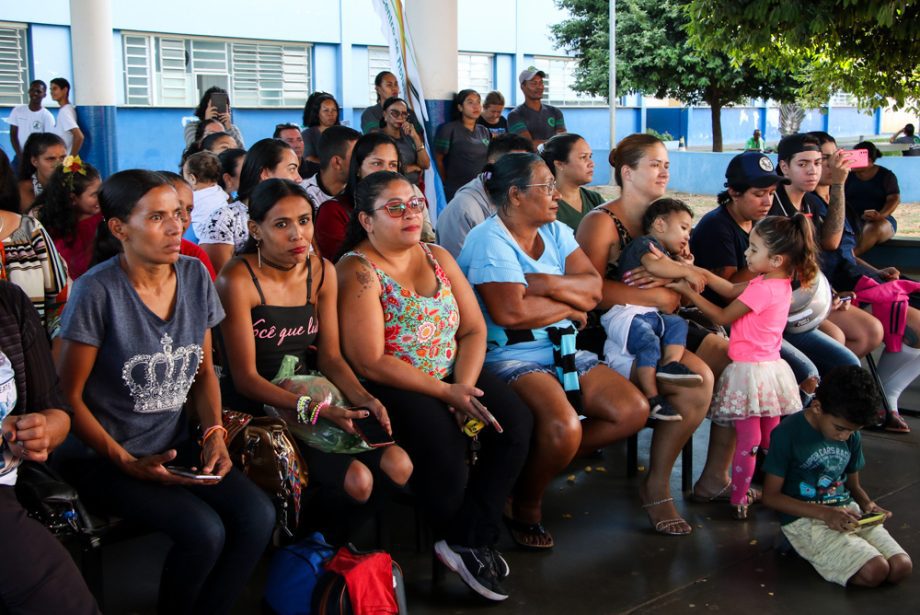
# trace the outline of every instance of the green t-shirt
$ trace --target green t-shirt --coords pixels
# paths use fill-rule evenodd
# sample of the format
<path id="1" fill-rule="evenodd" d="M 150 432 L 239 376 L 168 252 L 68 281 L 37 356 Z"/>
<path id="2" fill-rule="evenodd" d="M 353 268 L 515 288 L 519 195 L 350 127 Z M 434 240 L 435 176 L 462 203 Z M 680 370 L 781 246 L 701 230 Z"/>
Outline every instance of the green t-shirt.
<path id="1" fill-rule="evenodd" d="M 602 195 L 597 192 L 580 187 L 582 206 L 581 212 L 575 209 L 561 198 L 557 201 L 559 208 L 557 214 L 557 220 L 567 225 L 574 231 L 576 231 L 581 220 L 593 209 L 606 201 Z"/>
<path id="2" fill-rule="evenodd" d="M 764 151 L 765 147 L 765 142 L 763 138 L 756 139 L 752 137 L 747 140 L 746 145 L 746 150 L 760 151 Z"/>
<path id="3" fill-rule="evenodd" d="M 783 420 L 771 435 L 771 446 L 763 466 L 764 472 L 784 478 L 782 493 L 798 500 L 825 505 L 839 506 L 849 504 L 852 498 L 845 484 L 848 475 L 861 470 L 865 464 L 861 446 L 861 435 L 856 431 L 844 442 L 825 439 L 822 434 L 808 423 L 803 410 Z M 780 520 L 782 525 L 795 521 L 797 517 L 780 512 Z"/>

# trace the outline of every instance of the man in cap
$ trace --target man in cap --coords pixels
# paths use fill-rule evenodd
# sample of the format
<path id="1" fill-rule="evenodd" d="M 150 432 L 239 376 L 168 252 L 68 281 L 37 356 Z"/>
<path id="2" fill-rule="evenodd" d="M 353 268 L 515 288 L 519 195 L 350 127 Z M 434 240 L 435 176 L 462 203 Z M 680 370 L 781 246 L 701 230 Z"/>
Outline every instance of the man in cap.
<path id="1" fill-rule="evenodd" d="M 562 112 L 558 108 L 541 103 L 544 91 L 544 80 L 547 76 L 545 72 L 531 66 L 519 73 L 519 83 L 525 98 L 525 102 L 512 110 L 508 117 L 509 131 L 525 137 L 531 140 L 535 147 L 541 144 L 556 134 L 565 133 L 566 129 Z"/>

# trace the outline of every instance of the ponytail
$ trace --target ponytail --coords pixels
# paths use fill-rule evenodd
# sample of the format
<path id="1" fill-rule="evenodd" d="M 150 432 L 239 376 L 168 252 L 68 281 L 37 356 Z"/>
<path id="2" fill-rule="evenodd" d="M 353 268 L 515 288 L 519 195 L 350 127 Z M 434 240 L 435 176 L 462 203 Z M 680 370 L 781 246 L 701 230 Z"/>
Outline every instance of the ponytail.
<path id="1" fill-rule="evenodd" d="M 756 224 L 753 230 L 761 237 L 770 255 L 785 255 L 789 261 L 790 273 L 798 279 L 802 286 L 810 286 L 815 280 L 819 272 L 817 257 L 818 250 L 814 238 L 815 230 L 809 218 L 800 212 L 790 218 L 779 216 L 767 216 Z"/>

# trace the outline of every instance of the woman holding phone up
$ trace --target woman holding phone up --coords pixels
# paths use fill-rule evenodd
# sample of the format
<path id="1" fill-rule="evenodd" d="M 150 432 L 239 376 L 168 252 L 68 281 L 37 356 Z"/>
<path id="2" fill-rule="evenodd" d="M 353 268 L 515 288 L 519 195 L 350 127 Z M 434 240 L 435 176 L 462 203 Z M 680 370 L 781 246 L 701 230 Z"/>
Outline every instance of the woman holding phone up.
<path id="1" fill-rule="evenodd" d="M 208 120 L 217 119 L 224 126 L 224 130 L 234 138 L 240 148 L 245 148 L 242 136 L 237 126 L 232 123 L 231 110 L 227 91 L 217 86 L 213 86 L 206 90 L 194 112 L 195 118 L 184 125 L 184 136 L 186 147 L 192 145 L 196 139 L 196 132 L 199 124 Z"/>
<path id="2" fill-rule="evenodd" d="M 231 610 L 269 540 L 276 516 L 269 498 L 231 464 L 221 420 L 220 393 L 211 358 L 211 329 L 225 316 L 207 271 L 198 259 L 180 256 L 183 212 L 176 191 L 165 177 L 149 171 L 129 170 L 114 174 L 103 185 L 98 197 L 105 221 L 97 234 L 96 253 L 99 264 L 80 277 L 64 315 L 61 336 L 64 341 L 58 367 L 66 399 L 74 410 L 73 430 L 86 447 L 71 439 L 58 452 L 68 458 L 60 467 L 85 499 L 121 517 L 165 532 L 173 541 L 161 576 L 158 611 L 168 613 L 225 613 Z M 183 407 L 195 410 L 202 429 L 200 440 L 191 439 Z M 198 480 L 169 471 L 177 465 L 210 478 Z"/>
<path id="3" fill-rule="evenodd" d="M 337 270 L 342 286 L 339 296 L 339 318 L 349 324 L 341 330 L 344 354 L 359 375 L 369 380 L 368 387 L 391 411 L 395 440 L 407 449 L 416 466 L 411 485 L 428 511 L 436 536 L 435 552 L 444 564 L 459 574 L 466 584 L 486 599 L 500 601 L 509 597 L 498 581 L 509 573 L 507 564 L 494 548 L 499 535 L 502 509 L 526 457 L 533 422 L 526 407 L 507 385 L 481 371 L 486 348 L 485 323 L 470 286 L 446 249 L 420 242 L 425 199 L 416 196 L 410 183 L 398 173 L 382 171 L 368 175 L 355 186 L 354 205 Z M 474 442 L 459 428 L 474 418 L 482 428 Z"/>
<path id="4" fill-rule="evenodd" d="M 362 386 L 340 353 L 338 322 L 336 308 L 337 282 L 333 265 L 313 252 L 313 208 L 302 188 L 291 180 L 267 179 L 253 190 L 249 200 L 249 239 L 241 254 L 225 265 L 217 281 L 218 293 L 228 314 L 220 327 L 235 395 L 225 395 L 225 403 L 234 409 L 261 415 L 263 404 L 296 412 L 305 392 L 289 380 L 272 383 L 285 355 L 296 356 L 304 367 L 314 343 L 318 369 L 357 409 L 323 406 L 318 413 L 349 433 L 356 433 L 351 420 L 372 416 L 391 434 L 390 421 L 384 406 Z M 413 467 L 406 452 L 398 446 L 389 446 L 354 455 L 323 452 L 313 447 L 300 445 L 310 471 L 311 483 L 343 489 L 354 502 L 364 503 L 370 498 L 376 479 L 384 478 L 399 487 L 407 483 Z M 323 400 L 307 398 L 310 412 Z"/>

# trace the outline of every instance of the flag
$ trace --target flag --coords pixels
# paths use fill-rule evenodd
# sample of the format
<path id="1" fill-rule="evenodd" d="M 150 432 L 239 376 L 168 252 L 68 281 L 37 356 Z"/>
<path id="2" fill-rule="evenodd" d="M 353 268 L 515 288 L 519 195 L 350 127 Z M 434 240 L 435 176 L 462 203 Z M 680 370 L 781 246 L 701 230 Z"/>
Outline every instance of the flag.
<path id="1" fill-rule="evenodd" d="M 375 9 L 380 18 L 382 31 L 388 42 L 391 72 L 396 76 L 400 86 L 400 91 L 406 99 L 410 107 L 423 122 L 428 121 L 428 114 L 417 62 L 403 6 L 401 0 L 374 0 Z M 443 187 L 435 169 L 433 152 L 431 154 L 432 165 L 424 172 L 425 195 L 428 202 L 432 224 L 436 222 L 437 214 L 446 204 Z"/>

